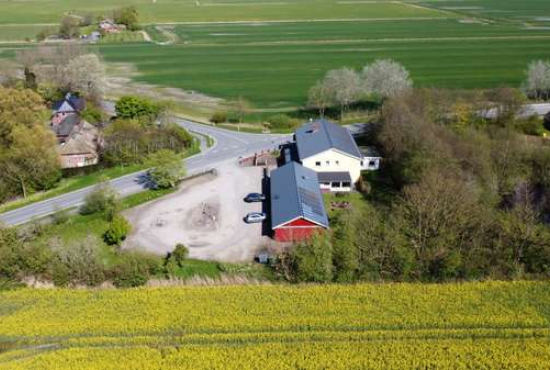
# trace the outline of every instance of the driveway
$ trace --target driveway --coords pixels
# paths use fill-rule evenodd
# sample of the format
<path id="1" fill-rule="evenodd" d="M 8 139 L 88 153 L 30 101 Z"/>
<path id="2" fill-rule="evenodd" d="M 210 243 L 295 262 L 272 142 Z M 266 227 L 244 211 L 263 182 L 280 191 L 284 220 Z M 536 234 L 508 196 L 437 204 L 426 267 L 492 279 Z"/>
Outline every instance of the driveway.
<path id="1" fill-rule="evenodd" d="M 261 211 L 262 205 L 258 203 L 247 204 L 242 200 L 249 192 L 260 192 L 263 174 L 262 167 L 238 167 L 235 160 L 228 160 L 216 166 L 217 174 L 205 176 L 187 182 L 175 193 L 152 202 L 129 210 L 124 214 L 135 228 L 125 243 L 124 248 L 141 248 L 159 254 L 165 254 L 173 249 L 178 242 L 188 246 L 192 258 L 231 262 L 251 261 L 260 249 L 267 244 L 268 239 L 262 236 L 262 224 L 245 224 L 243 218 L 248 212 Z"/>

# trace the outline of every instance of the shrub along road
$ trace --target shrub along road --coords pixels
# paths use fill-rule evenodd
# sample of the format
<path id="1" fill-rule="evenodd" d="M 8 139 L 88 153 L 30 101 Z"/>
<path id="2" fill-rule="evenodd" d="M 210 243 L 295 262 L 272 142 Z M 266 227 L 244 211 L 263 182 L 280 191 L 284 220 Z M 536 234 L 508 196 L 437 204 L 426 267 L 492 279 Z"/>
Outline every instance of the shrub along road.
<path id="1" fill-rule="evenodd" d="M 262 150 L 277 148 L 282 143 L 290 139 L 290 135 L 274 135 L 241 133 L 195 123 L 180 119 L 174 119 L 177 123 L 191 132 L 212 137 L 216 143 L 208 149 L 203 136 L 201 142 L 202 153 L 184 160 L 188 175 L 208 169 L 216 164 L 229 159 L 233 159 Z M 93 191 L 94 186 L 86 188 L 43 201 L 28 205 L 6 213 L 0 214 L 0 222 L 9 225 L 17 225 L 52 214 L 60 210 L 77 207 L 83 204 L 86 195 Z M 107 183 L 121 196 L 126 196 L 147 190 L 138 180 L 146 171 L 141 171 L 112 180 Z"/>

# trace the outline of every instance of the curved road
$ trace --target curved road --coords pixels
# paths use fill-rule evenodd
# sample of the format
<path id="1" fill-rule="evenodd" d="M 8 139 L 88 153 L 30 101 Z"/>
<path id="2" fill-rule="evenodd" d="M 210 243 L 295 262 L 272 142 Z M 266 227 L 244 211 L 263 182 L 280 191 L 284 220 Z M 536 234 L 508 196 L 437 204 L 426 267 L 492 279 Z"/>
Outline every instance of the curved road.
<path id="1" fill-rule="evenodd" d="M 206 148 L 205 140 L 201 138 L 201 153 L 189 158 L 184 161 L 186 165 L 187 173 L 191 174 L 209 169 L 214 165 L 224 161 L 255 153 L 260 150 L 273 149 L 290 139 L 290 135 L 257 134 L 241 133 L 195 123 L 181 119 L 175 119 L 175 122 L 192 133 L 196 133 L 209 136 L 215 140 L 214 146 Z M 40 218 L 51 214 L 63 209 L 78 207 L 84 202 L 86 195 L 93 191 L 94 185 L 80 190 L 65 194 L 4 213 L 0 215 L 0 222 L 9 225 L 19 225 L 36 218 Z M 122 196 L 138 193 L 146 190 L 144 186 L 137 181 L 138 177 L 144 175 L 145 170 L 108 181 L 109 185 Z"/>

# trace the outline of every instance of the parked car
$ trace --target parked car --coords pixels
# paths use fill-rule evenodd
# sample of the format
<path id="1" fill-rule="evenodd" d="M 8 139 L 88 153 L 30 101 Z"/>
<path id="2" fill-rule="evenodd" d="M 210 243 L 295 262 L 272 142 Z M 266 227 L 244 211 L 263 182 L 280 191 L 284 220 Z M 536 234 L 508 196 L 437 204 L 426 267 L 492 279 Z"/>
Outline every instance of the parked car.
<path id="1" fill-rule="evenodd" d="M 266 198 L 267 197 L 263 194 L 257 193 L 249 193 L 244 199 L 244 201 L 248 203 L 257 202 L 261 202 L 265 200 Z"/>
<path id="2" fill-rule="evenodd" d="M 266 218 L 266 214 L 264 213 L 257 212 L 253 212 L 248 214 L 247 214 L 245 218 L 244 219 L 245 222 L 250 224 L 253 223 L 258 223 L 263 222 Z"/>

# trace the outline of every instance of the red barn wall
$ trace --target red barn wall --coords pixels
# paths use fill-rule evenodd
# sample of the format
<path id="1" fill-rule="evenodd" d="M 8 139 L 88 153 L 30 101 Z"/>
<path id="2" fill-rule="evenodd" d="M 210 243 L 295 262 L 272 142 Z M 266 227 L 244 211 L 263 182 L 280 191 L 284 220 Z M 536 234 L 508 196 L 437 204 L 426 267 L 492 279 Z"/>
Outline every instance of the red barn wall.
<path id="1" fill-rule="evenodd" d="M 276 241 L 281 242 L 297 242 L 302 241 L 311 237 L 311 236 L 324 230 L 324 228 L 318 225 L 304 219 L 298 219 L 279 227 L 274 230 L 274 237 Z"/>

